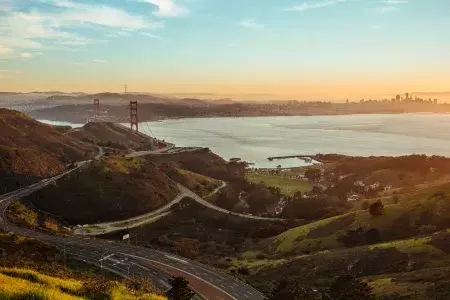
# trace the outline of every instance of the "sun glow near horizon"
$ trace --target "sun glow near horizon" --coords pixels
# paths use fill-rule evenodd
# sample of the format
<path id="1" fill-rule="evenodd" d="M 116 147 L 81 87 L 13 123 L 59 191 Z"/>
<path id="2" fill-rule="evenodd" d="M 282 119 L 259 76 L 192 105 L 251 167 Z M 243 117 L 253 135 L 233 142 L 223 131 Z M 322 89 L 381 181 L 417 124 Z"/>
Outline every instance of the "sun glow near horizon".
<path id="1" fill-rule="evenodd" d="M 68 92 L 120 92 L 126 82 L 133 91 L 161 93 L 207 93 L 245 98 L 249 95 L 262 99 L 266 96 L 282 99 L 323 100 L 355 99 L 368 96 L 389 95 L 405 92 L 446 92 L 450 90 L 450 38 L 445 33 L 450 31 L 450 23 L 445 12 L 450 9 L 450 2 L 442 0 L 416 1 L 290 1 L 250 0 L 245 2 L 234 0 L 225 3 L 217 0 L 139 1 L 87 1 L 34 0 L 29 2 L 0 0 L 0 91 L 58 90 Z"/>

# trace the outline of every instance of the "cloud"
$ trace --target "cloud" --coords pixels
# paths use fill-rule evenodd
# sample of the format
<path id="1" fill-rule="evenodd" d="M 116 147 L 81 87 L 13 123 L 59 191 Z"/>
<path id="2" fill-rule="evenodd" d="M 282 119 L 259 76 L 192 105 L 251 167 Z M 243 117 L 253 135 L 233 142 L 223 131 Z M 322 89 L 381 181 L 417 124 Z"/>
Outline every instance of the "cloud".
<path id="1" fill-rule="evenodd" d="M 0 78 L 2 78 L 11 77 L 20 73 L 20 71 L 18 70 L 4 69 L 0 69 Z"/>
<path id="2" fill-rule="evenodd" d="M 377 3 L 381 4 L 381 6 L 370 8 L 369 11 L 380 14 L 390 13 L 391 12 L 395 12 L 399 10 L 399 7 L 396 5 L 403 4 L 407 4 L 410 2 L 407 0 L 378 0 Z"/>
<path id="3" fill-rule="evenodd" d="M 131 33 L 128 31 L 114 31 L 116 32 L 111 32 L 106 34 L 105 36 L 111 38 L 127 37 L 131 36 Z"/>
<path id="4" fill-rule="evenodd" d="M 246 19 L 248 20 L 243 20 L 238 23 L 240 26 L 251 29 L 259 29 L 264 28 L 264 25 L 259 23 L 254 20 L 250 19 Z"/>
<path id="5" fill-rule="evenodd" d="M 0 7 L 4 13 L 0 13 L 0 34 L 2 47 L 13 50 L 22 49 L 55 48 L 66 49 L 62 46 L 67 46 L 73 49 L 102 41 L 85 36 L 76 31 L 81 27 L 89 27 L 100 30 L 113 29 L 116 36 L 120 37 L 129 35 L 134 31 L 145 30 L 162 27 L 164 22 L 150 20 L 147 16 L 133 14 L 121 9 L 103 4 L 84 3 L 68 0 L 26 0 L 31 3 L 45 3 L 46 5 L 37 10 L 36 8 L 18 7 L 18 4 L 27 2 L 11 0 L 0 0 Z"/>
<path id="6" fill-rule="evenodd" d="M 379 2 L 390 5 L 401 4 L 406 4 L 410 1 L 406 0 L 380 0 Z"/>
<path id="7" fill-rule="evenodd" d="M 181 16 L 185 15 L 189 13 L 189 11 L 186 7 L 179 5 L 173 0 L 137 0 L 135 1 L 151 4 L 157 7 L 157 11 L 154 12 L 154 16 L 155 15 L 159 17 L 174 17 Z"/>
<path id="8" fill-rule="evenodd" d="M 53 15 L 59 24 L 64 25 L 79 25 L 88 24 L 99 25 L 108 27 L 121 28 L 125 30 L 135 30 L 149 28 L 156 26 L 159 26 L 158 22 L 152 22 L 143 16 L 133 15 L 123 10 L 110 6 L 99 4 L 89 4 L 74 2 L 67 0 L 41 0 L 41 2 L 47 3 L 62 8 L 66 8 L 66 10 L 61 13 Z"/>
<path id="9" fill-rule="evenodd" d="M 3 78 L 15 76 L 15 75 L 20 74 L 20 72 L 19 70 L 7 69 L 0 69 L 0 78 Z"/>
<path id="10" fill-rule="evenodd" d="M 304 11 L 312 9 L 322 8 L 342 3 L 350 2 L 356 0 L 324 0 L 322 1 L 306 1 L 299 5 L 295 5 L 289 8 L 286 9 L 289 11 Z"/>
<path id="11" fill-rule="evenodd" d="M 13 0 L 0 0 L 0 12 L 8 12 L 12 10 L 13 8 Z"/>
<path id="12" fill-rule="evenodd" d="M 105 64 L 107 62 L 104 60 L 98 59 L 94 59 L 93 62 L 101 64 Z"/>
<path id="13" fill-rule="evenodd" d="M 155 39 L 162 40 L 162 37 L 148 32 L 141 32 L 141 36 L 142 35 Z"/>
<path id="14" fill-rule="evenodd" d="M 7 47 L 0 45 L 0 56 L 3 55 L 5 55 L 10 54 L 14 52 L 13 50 Z"/>
<path id="15" fill-rule="evenodd" d="M 33 54 L 26 52 L 22 53 L 20 55 L 21 58 L 32 58 L 33 56 Z"/>
<path id="16" fill-rule="evenodd" d="M 370 12 L 371 11 L 375 13 L 382 14 L 398 11 L 399 9 L 398 7 L 392 6 L 382 6 L 378 7 L 370 8 Z"/>

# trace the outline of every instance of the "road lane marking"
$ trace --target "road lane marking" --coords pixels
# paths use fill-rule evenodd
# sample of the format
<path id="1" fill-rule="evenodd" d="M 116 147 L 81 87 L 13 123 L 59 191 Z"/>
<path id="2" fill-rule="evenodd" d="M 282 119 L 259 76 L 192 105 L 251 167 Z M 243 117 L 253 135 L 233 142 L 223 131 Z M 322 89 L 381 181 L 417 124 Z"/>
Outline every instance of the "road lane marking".
<path id="1" fill-rule="evenodd" d="M 99 261 L 102 261 L 107 259 L 113 256 L 115 254 L 113 253 L 111 254 L 106 256 L 100 259 Z"/>
<path id="2" fill-rule="evenodd" d="M 185 260 L 172 256 L 166 254 L 165 256 L 170 259 L 181 262 L 185 264 L 189 264 L 189 262 Z"/>

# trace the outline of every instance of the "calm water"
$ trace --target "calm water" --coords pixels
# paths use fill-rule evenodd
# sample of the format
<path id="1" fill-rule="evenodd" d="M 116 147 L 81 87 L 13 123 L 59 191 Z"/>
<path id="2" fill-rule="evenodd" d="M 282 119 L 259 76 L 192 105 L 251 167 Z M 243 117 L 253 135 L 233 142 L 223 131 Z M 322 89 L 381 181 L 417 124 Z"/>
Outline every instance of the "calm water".
<path id="1" fill-rule="evenodd" d="M 398 115 L 367 115 L 321 116 L 229 118 L 209 118 L 168 120 L 141 124 L 140 129 L 147 133 L 151 130 L 156 137 L 172 142 L 179 146 L 202 146 L 207 147 L 225 158 L 238 157 L 254 163 L 259 167 L 275 167 L 280 164 L 285 168 L 304 164 L 301 160 L 295 159 L 269 162 L 266 157 L 273 156 L 326 153 L 335 153 L 366 156 L 371 155 L 397 155 L 417 153 L 450 156 L 450 114 L 400 114 Z"/>

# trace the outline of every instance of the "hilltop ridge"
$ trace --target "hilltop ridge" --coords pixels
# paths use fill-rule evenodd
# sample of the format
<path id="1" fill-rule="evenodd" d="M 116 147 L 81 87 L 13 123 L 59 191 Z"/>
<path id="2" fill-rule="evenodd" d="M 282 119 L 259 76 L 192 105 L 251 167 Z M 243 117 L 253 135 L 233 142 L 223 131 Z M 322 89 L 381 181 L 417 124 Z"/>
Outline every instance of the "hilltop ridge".
<path id="1" fill-rule="evenodd" d="M 92 154 L 94 150 L 93 146 L 82 142 L 58 131 L 55 127 L 41 123 L 27 116 L 20 112 L 6 109 L 0 109 L 0 179 L 3 184 L 1 188 L 0 193 L 12 190 L 31 183 L 38 179 L 58 174 L 66 169 L 66 165 L 76 161 L 88 159 Z"/>

